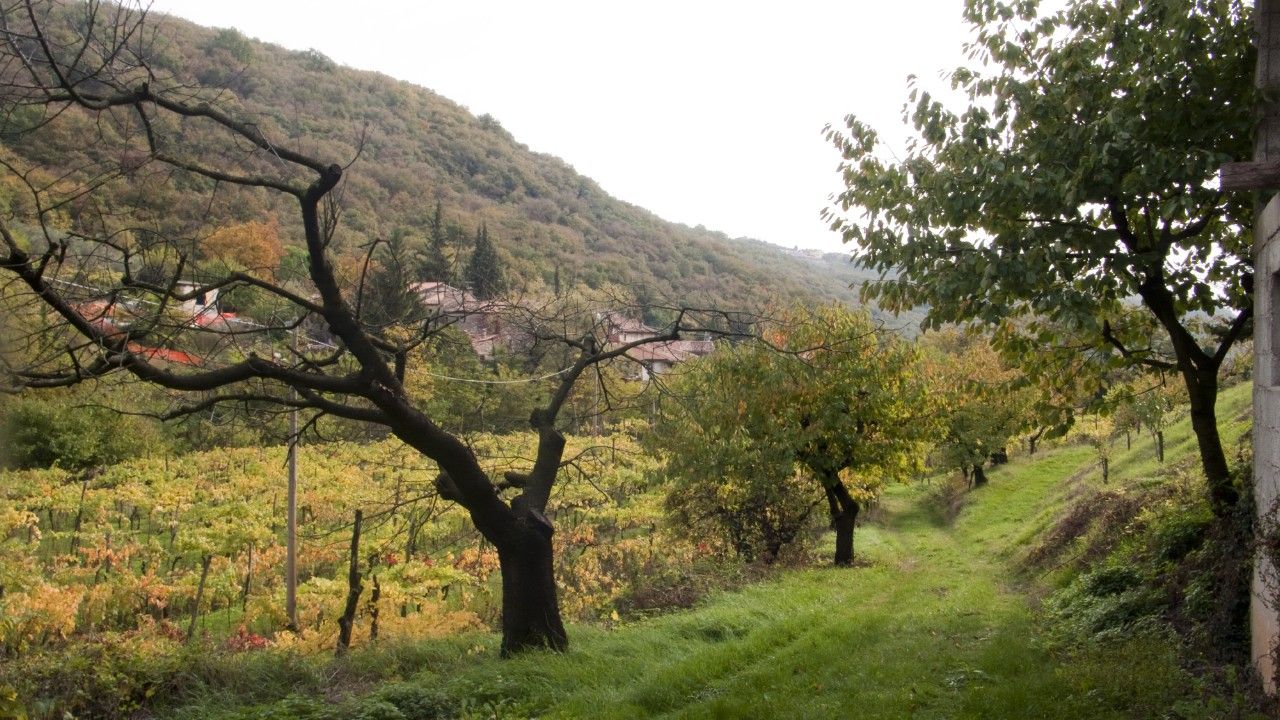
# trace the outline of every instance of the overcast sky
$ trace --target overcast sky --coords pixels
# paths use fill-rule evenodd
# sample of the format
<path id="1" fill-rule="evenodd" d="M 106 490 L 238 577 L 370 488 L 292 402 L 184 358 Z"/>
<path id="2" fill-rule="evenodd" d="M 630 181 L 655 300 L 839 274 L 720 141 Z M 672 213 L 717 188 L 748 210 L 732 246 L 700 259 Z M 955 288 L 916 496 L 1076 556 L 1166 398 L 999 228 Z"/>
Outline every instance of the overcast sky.
<path id="1" fill-rule="evenodd" d="M 837 155 L 822 137 L 822 128 L 852 112 L 870 123 L 899 147 L 905 135 L 900 118 L 908 74 L 919 74 L 925 87 L 945 88 L 939 74 L 960 64 L 969 31 L 961 17 L 962 0 L 795 0 L 774 3 L 647 0 L 640 2 L 529 0 L 457 2 L 368 0 L 156 0 L 151 8 L 215 27 L 234 27 L 247 35 L 293 49 L 315 48 L 343 65 L 381 72 L 431 89 L 479 113 L 489 113 L 531 149 L 559 156 L 619 198 L 646 208 L 667 219 L 791 246 L 841 250 L 839 239 L 818 218 L 831 193 L 838 190 Z"/>

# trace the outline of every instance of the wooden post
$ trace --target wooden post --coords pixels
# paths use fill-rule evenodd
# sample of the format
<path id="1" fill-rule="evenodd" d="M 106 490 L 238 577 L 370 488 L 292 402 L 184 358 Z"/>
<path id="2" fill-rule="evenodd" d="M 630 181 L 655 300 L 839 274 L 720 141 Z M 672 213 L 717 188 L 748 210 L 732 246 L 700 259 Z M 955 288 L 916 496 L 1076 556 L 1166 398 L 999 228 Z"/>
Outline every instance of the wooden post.
<path id="1" fill-rule="evenodd" d="M 376 642 L 378 638 L 379 626 L 379 618 L 380 612 L 379 603 L 381 595 L 380 585 L 377 576 L 373 574 L 372 579 L 372 592 L 368 609 L 370 617 L 370 642 Z"/>
<path id="2" fill-rule="evenodd" d="M 298 416 L 296 407 L 290 412 L 288 458 L 286 541 L 286 594 L 285 607 L 288 629 L 294 632 L 299 630 L 296 599 L 297 591 L 297 476 Z M 295 356 L 297 352 L 297 325 L 292 332 L 291 343 Z M 290 390 L 291 398 L 296 398 L 296 391 Z"/>
<path id="3" fill-rule="evenodd" d="M 254 545 L 250 543 L 247 550 L 247 561 L 246 570 L 242 593 L 242 612 L 247 610 L 247 601 L 250 594 L 252 585 L 253 563 L 253 555 Z"/>
<path id="4" fill-rule="evenodd" d="M 212 559 L 212 555 L 205 555 L 202 559 L 201 574 L 192 609 L 192 614 L 186 639 L 189 643 L 194 638 L 201 604 L 206 586 L 207 577 L 210 567 Z"/>
<path id="5" fill-rule="evenodd" d="M 353 630 L 358 601 L 363 588 L 359 570 L 359 548 L 362 519 L 362 511 L 358 509 L 355 511 L 350 551 L 350 559 L 348 581 L 348 593 L 343 613 L 338 621 L 340 630 L 335 654 L 340 657 L 348 650 Z"/>

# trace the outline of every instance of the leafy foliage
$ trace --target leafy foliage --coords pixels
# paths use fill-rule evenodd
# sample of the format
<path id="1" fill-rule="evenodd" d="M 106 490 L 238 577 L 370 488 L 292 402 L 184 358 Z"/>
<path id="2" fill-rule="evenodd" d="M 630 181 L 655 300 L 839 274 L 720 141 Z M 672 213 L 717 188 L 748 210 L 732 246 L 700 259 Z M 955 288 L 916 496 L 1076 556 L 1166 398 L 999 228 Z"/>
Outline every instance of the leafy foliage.
<path id="1" fill-rule="evenodd" d="M 970 97 L 971 107 L 957 114 L 919 88 L 912 88 L 911 122 L 918 135 L 904 161 L 890 164 L 878 159 L 876 132 L 850 116 L 846 131 L 829 133 L 842 152 L 846 189 L 839 197 L 840 209 L 864 212 L 862 222 L 836 217 L 833 222 L 857 248 L 863 265 L 894 274 L 866 287 L 892 309 L 928 304 L 928 325 L 978 319 L 994 324 L 1028 313 L 1100 329 L 1110 304 L 1138 294 L 1144 281 L 1163 283 L 1177 294 L 1177 314 L 1244 308 L 1247 297 L 1238 277 L 1249 268 L 1249 198 L 1219 194 L 1208 185 L 1223 162 L 1249 156 L 1252 139 L 1252 53 L 1245 7 L 1229 0 L 1140 3 L 1073 2 L 1061 12 L 1039 17 L 1036 2 L 969 1 L 965 14 L 979 32 L 973 51 L 993 70 L 961 68 L 951 74 L 952 84 Z"/>
<path id="2" fill-rule="evenodd" d="M 427 249 L 416 279 L 456 281 L 465 268 L 473 232 L 484 226 L 512 290 L 551 286 L 558 271 L 565 287 L 620 287 L 655 298 L 681 298 L 705 307 L 744 307 L 770 296 L 784 301 L 857 300 L 849 285 L 868 278 L 836 254 L 812 257 L 753 240 L 667 222 L 642 209 L 612 197 L 560 159 L 528 150 L 492 117 L 480 118 L 432 91 L 374 73 L 343 68 L 314 50 L 299 52 L 257 42 L 233 30 L 200 28 L 173 16 L 160 19 L 147 43 L 154 73 L 182 85 L 204 84 L 219 106 L 260 127 L 268 136 L 288 138 L 312 155 L 351 164 L 342 191 L 342 222 L 330 248 L 351 261 L 371 242 L 405 232 L 414 250 Z M 107 137 L 99 149 L 81 147 L 99 128 L 75 110 L 31 136 L 19 137 L 40 121 L 39 112 L 24 107 L 0 121 L 0 143 L 6 155 L 38 169 L 29 176 L 36 184 L 74 176 L 76 169 L 105 164 L 128 176 L 96 190 L 105 208 L 145 208 L 145 231 L 220 246 L 216 256 L 240 255 L 228 233 L 275 226 L 285 254 L 301 245 L 301 232 L 288 221 L 293 208 L 262 192 L 180 178 L 106 149 L 116 137 Z M 0 205 L 17 211 L 31 196 L 11 178 L 0 183 Z M 194 146 L 210 145 L 212 136 L 201 123 L 189 123 L 180 136 Z M 276 269 L 258 252 L 236 260 L 242 267 Z M 78 206 L 63 214 L 70 225 L 77 217 L 88 222 L 92 208 Z M 212 238 L 195 224 L 224 228 Z"/>
<path id="3" fill-rule="evenodd" d="M 1033 424 L 1031 399 L 1038 394 L 1038 388 L 1024 385 L 1017 371 L 1004 365 L 1000 356 L 984 338 L 949 330 L 925 335 L 922 339 L 923 364 L 943 428 L 933 454 L 934 462 L 942 469 L 962 471 L 966 476 L 981 469 L 993 455 L 1001 453 L 1016 436 Z"/>
<path id="4" fill-rule="evenodd" d="M 910 346 L 891 334 L 877 330 L 866 316 L 830 306 L 811 313 L 796 312 L 778 328 L 765 334 L 776 348 L 753 345 L 725 348 L 683 370 L 674 390 L 679 402 L 664 406 L 664 415 L 650 440 L 664 453 L 669 507 L 684 532 L 725 538 L 741 557 L 771 559 L 800 534 L 809 515 L 826 493 L 842 492 L 852 504 L 873 501 L 886 482 L 913 477 L 923 456 L 922 443 L 931 427 L 924 386 L 915 378 L 915 356 Z"/>
<path id="5" fill-rule="evenodd" d="M 81 470 L 118 463 L 162 446 L 162 437 L 143 421 L 125 416 L 101 406 L 77 406 L 70 395 L 55 396 L 47 398 L 27 398 L 7 403 L 0 408 L 0 437 L 4 437 L 4 449 L 0 461 L 19 468 L 44 468 L 56 465 L 70 470 Z"/>
<path id="6" fill-rule="evenodd" d="M 951 111 L 921 88 L 911 88 L 909 117 L 916 134 L 900 162 L 885 162 L 874 131 L 854 117 L 828 135 L 841 153 L 845 190 L 827 216 L 856 248 L 858 261 L 882 275 L 863 290 L 892 310 L 928 305 L 926 325 L 936 328 L 947 322 L 1020 323 L 1019 329 L 1045 347 L 1076 333 L 1088 336 L 1094 345 L 1108 345 L 1128 362 L 1179 370 L 1189 388 L 1205 472 L 1217 511 L 1224 515 L 1237 498 L 1213 417 L 1218 371 L 1232 345 L 1247 329 L 1251 311 L 1251 200 L 1243 194 L 1221 194 L 1211 183 L 1222 163 L 1250 156 L 1254 123 L 1253 54 L 1246 6 L 1238 0 L 1071 2 L 1059 12 L 1041 13 L 1037 2 L 968 1 L 965 14 L 978 33 L 971 52 L 983 65 L 959 68 L 951 74 L 952 86 L 968 95 L 969 107 Z M 1153 334 L 1125 338 L 1113 328 L 1127 298 L 1139 297 L 1169 343 L 1173 358 L 1161 358 Z M 1209 343 L 1190 326 L 1192 312 L 1223 319 Z M 860 220 L 840 214 L 858 210 Z"/>

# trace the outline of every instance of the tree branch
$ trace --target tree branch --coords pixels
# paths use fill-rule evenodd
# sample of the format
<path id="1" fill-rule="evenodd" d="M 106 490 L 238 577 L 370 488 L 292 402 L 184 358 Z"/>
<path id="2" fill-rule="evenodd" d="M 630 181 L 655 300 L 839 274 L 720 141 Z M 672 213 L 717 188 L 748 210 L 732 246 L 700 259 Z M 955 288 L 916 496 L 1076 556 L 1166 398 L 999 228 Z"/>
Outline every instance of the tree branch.
<path id="1" fill-rule="evenodd" d="M 1175 370 L 1179 367 L 1173 363 L 1149 357 L 1150 349 L 1134 350 L 1127 347 L 1114 333 L 1109 320 L 1103 322 L 1102 338 L 1118 350 L 1123 357 L 1153 368 L 1165 370 Z"/>

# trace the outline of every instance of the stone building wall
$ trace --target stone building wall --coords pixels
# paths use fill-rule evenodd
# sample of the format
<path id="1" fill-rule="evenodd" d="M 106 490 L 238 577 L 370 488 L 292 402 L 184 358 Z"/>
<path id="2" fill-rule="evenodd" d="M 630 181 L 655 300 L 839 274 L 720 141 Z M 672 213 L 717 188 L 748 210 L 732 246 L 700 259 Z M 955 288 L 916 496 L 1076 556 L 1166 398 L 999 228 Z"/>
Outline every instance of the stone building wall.
<path id="1" fill-rule="evenodd" d="M 1277 520 L 1276 510 L 1280 497 L 1280 323 L 1276 313 L 1280 310 L 1280 195 L 1272 198 L 1258 217 L 1255 229 L 1255 318 L 1254 425 L 1253 429 L 1255 501 L 1262 527 L 1274 526 Z M 1260 556 L 1255 566 L 1251 612 L 1252 654 L 1260 676 L 1269 692 L 1275 693 L 1277 671 L 1276 656 L 1277 640 L 1280 636 L 1280 609 L 1277 605 L 1277 590 L 1280 586 L 1280 576 L 1267 559 Z"/>

